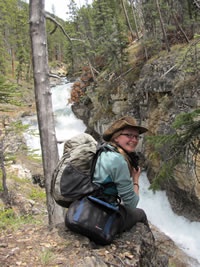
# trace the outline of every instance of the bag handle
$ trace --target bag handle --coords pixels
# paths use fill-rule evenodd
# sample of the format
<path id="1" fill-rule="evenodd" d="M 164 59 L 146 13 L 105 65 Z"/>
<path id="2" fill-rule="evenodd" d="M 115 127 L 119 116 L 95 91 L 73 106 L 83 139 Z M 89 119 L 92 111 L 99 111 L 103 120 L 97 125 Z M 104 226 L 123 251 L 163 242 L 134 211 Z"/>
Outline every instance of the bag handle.
<path id="1" fill-rule="evenodd" d="M 123 208 L 126 213 L 126 209 L 121 205 L 115 206 L 107 202 L 93 196 L 87 196 L 88 199 L 93 202 L 100 205 L 113 211 L 114 212 L 118 213 L 120 215 L 121 219 L 120 231 L 119 233 L 120 235 L 123 231 L 123 229 L 125 222 L 125 218 L 122 211 L 121 212 L 120 208 Z"/>
<path id="2" fill-rule="evenodd" d="M 93 196 L 88 196 L 88 199 L 92 201 L 93 202 L 97 203 L 110 209 L 114 211 L 118 211 L 117 212 L 119 211 L 119 206 L 115 206 L 105 201 L 100 199 Z"/>

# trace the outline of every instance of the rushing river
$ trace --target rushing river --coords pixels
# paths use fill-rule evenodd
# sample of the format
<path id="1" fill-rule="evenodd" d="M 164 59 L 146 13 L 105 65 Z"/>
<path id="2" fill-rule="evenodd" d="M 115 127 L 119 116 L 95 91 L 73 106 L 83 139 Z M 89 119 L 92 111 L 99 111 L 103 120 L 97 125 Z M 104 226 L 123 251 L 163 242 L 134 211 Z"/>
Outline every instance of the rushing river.
<path id="1" fill-rule="evenodd" d="M 164 191 L 159 191 L 154 194 L 151 190 L 148 190 L 149 186 L 149 182 L 145 173 L 142 173 L 140 180 L 140 198 L 139 207 L 144 209 L 150 222 L 157 227 L 168 236 L 187 254 L 199 262 L 196 266 L 190 265 L 193 267 L 200 267 L 200 222 L 191 222 L 182 216 L 177 216 L 172 210 L 166 195 Z M 52 88 L 52 99 L 55 118 L 55 125 L 57 140 L 65 140 L 80 133 L 85 131 L 86 127 L 81 120 L 77 119 L 71 110 L 71 106 L 68 102 L 72 84 L 67 83 Z M 39 136 L 31 135 L 27 133 L 26 135 L 27 145 L 32 149 L 37 149 L 40 155 L 40 147 Z M 31 125 L 31 128 L 37 130 L 37 118 L 36 117 L 28 117 L 25 122 Z M 63 149 L 63 143 L 59 147 L 59 154 L 62 155 Z"/>

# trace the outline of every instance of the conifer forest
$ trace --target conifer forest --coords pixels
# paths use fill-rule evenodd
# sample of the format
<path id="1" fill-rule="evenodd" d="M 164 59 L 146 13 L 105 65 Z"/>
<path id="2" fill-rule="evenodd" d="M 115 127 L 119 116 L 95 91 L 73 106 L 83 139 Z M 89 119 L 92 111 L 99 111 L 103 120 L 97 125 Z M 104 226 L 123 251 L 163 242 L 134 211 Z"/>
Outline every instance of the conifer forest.
<path id="1" fill-rule="evenodd" d="M 66 1 L 69 12 L 66 16 L 66 22 L 50 13 L 46 13 L 46 24 L 48 39 L 48 50 L 49 64 L 52 65 L 58 62 L 66 63 L 69 67 L 69 74 L 76 72 L 85 65 L 91 64 L 94 70 L 97 74 L 106 71 L 105 75 L 111 70 L 115 69 L 115 72 L 119 75 L 123 72 L 127 61 L 126 47 L 130 45 L 130 43 L 139 41 L 142 43 L 141 58 L 147 60 L 160 51 L 165 50 L 169 51 L 174 44 L 187 43 L 192 39 L 198 37 L 200 33 L 200 5 L 199 0 L 146 0 L 142 1 L 124 0 L 94 0 L 91 5 L 85 5 L 78 9 L 74 0 Z M 5 77 L 18 84 L 23 81 L 30 81 L 32 77 L 31 55 L 29 27 L 29 7 L 26 2 L 19 0 L 0 0 L 0 47 L 1 51 L 0 56 L 0 78 L 1 82 Z"/>

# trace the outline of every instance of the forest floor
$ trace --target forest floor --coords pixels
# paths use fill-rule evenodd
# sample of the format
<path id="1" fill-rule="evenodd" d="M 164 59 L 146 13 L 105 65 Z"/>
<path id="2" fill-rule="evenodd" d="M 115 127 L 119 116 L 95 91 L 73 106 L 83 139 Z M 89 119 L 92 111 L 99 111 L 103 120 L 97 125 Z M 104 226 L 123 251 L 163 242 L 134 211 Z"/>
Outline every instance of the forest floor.
<path id="1" fill-rule="evenodd" d="M 110 251 L 109 253 L 106 247 L 99 247 L 97 252 L 93 244 L 86 238 L 73 233 L 64 227 L 64 223 L 59 225 L 55 229 L 50 229 L 48 225 L 48 217 L 44 201 L 32 200 L 24 198 L 24 185 L 15 182 L 15 186 L 18 192 L 12 191 L 13 204 L 12 208 L 8 209 L 7 216 L 5 214 L 0 217 L 0 266 L 5 267 L 28 266 L 28 267 L 53 266 L 64 266 L 68 267 L 79 266 L 91 266 L 91 257 L 97 254 L 104 259 L 99 266 L 104 266 L 104 261 L 112 262 L 116 266 L 120 266 L 118 261 L 114 258 L 113 253 L 115 245 L 108 246 Z M 41 191 L 38 185 L 31 185 L 29 180 L 29 184 L 26 188 Z M 30 212 L 32 209 L 32 214 L 30 217 Z M 85 264 L 88 259 L 89 263 Z"/>
<path id="2" fill-rule="evenodd" d="M 31 267 L 48 266 L 75 266 L 74 261 L 78 258 L 77 252 L 76 241 L 72 249 L 72 244 L 74 241 L 70 239 L 70 235 L 65 239 L 64 232 L 60 236 L 58 229 L 50 231 L 46 225 L 38 225 L 33 223 L 29 223 L 22 226 L 15 230 L 8 230 L 8 229 L 0 234 L 0 253 L 1 261 L 0 266 L 2 267 L 27 266 Z"/>
<path id="3" fill-rule="evenodd" d="M 45 266 L 52 267 L 99 267 L 114 266 L 112 267 L 138 266 L 138 264 L 128 264 L 136 260 L 128 248 L 133 246 L 130 241 L 130 234 L 124 237 L 122 243 L 120 238 L 116 238 L 112 244 L 107 246 L 98 246 L 92 242 L 87 238 L 74 233 L 67 229 L 66 228 L 63 223 L 52 229 L 48 228 L 48 222 L 47 213 L 45 209 L 45 205 L 34 201 L 28 201 L 23 198 L 21 193 L 13 195 L 16 204 L 11 207 L 14 213 L 7 216 L 7 224 L 1 220 L 0 227 L 0 267 L 14 267 L 18 266 L 37 267 L 41 267 Z M 18 217 L 19 211 L 30 212 L 31 204 L 34 215 L 30 216 Z M 30 203 L 29 208 L 27 203 Z"/>

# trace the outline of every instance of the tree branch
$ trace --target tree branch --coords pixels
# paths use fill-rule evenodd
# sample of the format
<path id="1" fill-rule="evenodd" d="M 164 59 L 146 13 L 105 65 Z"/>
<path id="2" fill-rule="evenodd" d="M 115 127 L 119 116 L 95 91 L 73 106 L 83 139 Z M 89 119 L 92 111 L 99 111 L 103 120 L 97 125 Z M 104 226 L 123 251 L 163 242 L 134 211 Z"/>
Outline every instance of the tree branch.
<path id="1" fill-rule="evenodd" d="M 70 37 L 61 24 L 55 19 L 46 13 L 45 15 L 46 19 L 48 19 L 53 22 L 57 26 L 51 33 L 56 31 L 57 27 L 59 27 L 63 33 L 71 43 L 73 41 L 78 41 L 83 43 L 86 41 L 84 40 L 74 38 L 70 38 Z"/>

